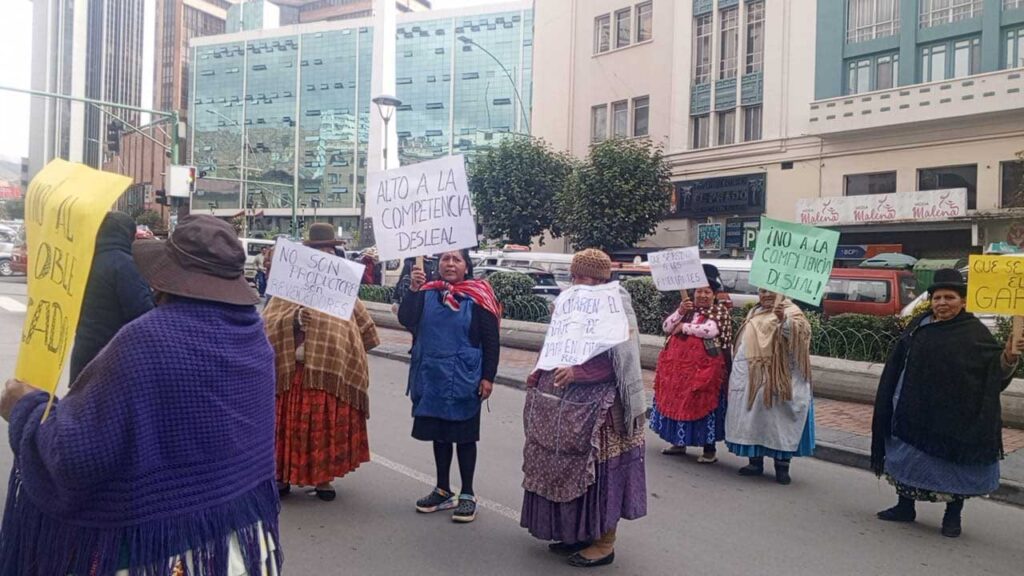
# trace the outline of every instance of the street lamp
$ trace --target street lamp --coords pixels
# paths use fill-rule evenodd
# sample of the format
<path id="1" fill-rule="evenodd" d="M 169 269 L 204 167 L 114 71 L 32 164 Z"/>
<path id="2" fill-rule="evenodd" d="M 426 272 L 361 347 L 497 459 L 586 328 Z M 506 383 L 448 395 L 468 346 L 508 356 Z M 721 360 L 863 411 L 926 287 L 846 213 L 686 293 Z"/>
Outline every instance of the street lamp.
<path id="1" fill-rule="evenodd" d="M 318 221 L 317 220 L 317 214 L 318 208 L 322 205 L 322 201 L 319 197 L 315 197 L 310 200 L 314 213 L 314 222 Z"/>
<path id="2" fill-rule="evenodd" d="M 498 64 L 501 69 L 509 80 L 515 96 L 520 107 L 527 133 L 530 133 L 530 125 L 523 101 L 518 90 L 517 85 L 512 76 L 502 62 L 493 54 L 481 45 L 465 35 L 461 35 L 457 39 L 464 44 L 468 46 L 474 46 L 478 48 L 482 51 Z"/>
<path id="3" fill-rule="evenodd" d="M 396 108 L 402 105 L 402 101 L 391 95 L 384 94 L 373 98 L 372 101 L 377 107 L 380 115 L 384 123 L 384 144 L 383 148 L 384 158 L 383 165 L 384 171 L 388 169 L 389 123 L 394 114 Z"/>

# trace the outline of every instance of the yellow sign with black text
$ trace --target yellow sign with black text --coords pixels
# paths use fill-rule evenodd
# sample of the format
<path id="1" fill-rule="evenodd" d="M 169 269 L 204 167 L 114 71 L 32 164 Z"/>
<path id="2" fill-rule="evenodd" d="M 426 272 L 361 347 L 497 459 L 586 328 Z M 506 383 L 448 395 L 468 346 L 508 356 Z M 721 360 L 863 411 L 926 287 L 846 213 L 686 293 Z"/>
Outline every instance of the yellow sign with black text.
<path id="1" fill-rule="evenodd" d="M 102 222 L 114 203 L 131 183 L 131 179 L 62 160 L 53 160 L 32 180 L 26 196 L 25 220 L 28 255 L 28 304 L 16 369 L 17 378 L 37 388 L 54 394 L 74 339 L 95 249 L 97 234 Z"/>
<path id="2" fill-rule="evenodd" d="M 967 308 L 968 312 L 1016 316 L 1024 315 L 1024 257 L 981 255 L 971 255 L 969 261 Z"/>

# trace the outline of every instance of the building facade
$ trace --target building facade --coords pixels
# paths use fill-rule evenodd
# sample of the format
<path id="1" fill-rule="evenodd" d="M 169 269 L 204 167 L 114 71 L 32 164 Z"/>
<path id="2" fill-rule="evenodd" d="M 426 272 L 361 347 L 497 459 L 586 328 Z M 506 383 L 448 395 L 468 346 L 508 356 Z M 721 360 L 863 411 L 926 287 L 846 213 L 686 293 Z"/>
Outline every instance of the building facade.
<path id="1" fill-rule="evenodd" d="M 243 0 L 230 8 L 227 31 L 231 33 L 274 28 L 302 23 L 365 18 L 372 17 L 374 12 L 374 0 Z M 401 13 L 424 11 L 432 9 L 429 0 L 395 0 L 396 9 Z"/>
<path id="2" fill-rule="evenodd" d="M 193 92 L 190 161 L 205 173 L 192 200 L 192 211 L 206 211 L 222 217 L 245 216 L 248 229 L 288 233 L 293 206 L 301 218 L 331 222 L 347 231 L 356 230 L 368 166 L 371 114 L 379 114 L 371 102 L 375 31 L 373 19 L 324 22 L 199 39 L 193 42 Z M 533 19 L 532 2 L 516 2 L 463 10 L 399 14 L 395 32 L 395 94 L 402 102 L 392 122 L 397 126 L 399 155 L 403 164 L 457 153 L 470 154 L 500 141 L 504 134 L 528 131 L 531 105 Z"/>
<path id="3" fill-rule="evenodd" d="M 1022 168 L 1014 154 L 1024 146 L 1021 21 L 1024 3 L 1013 0 L 685 0 L 681 1 L 571 0 L 537 4 L 536 46 L 544 56 L 536 61 L 534 118 L 535 134 L 582 158 L 593 142 L 609 137 L 648 138 L 665 148 L 675 182 L 668 214 L 657 233 L 643 244 L 646 249 L 700 244 L 708 254 L 749 255 L 761 216 L 826 225 L 841 230 L 844 245 L 900 244 L 899 249 L 917 256 L 961 255 L 1011 234 L 1024 235 L 1013 219 L 1021 217 L 1007 197 Z M 822 221 L 814 212 L 858 203 L 906 201 L 911 196 L 885 197 L 879 195 L 930 191 L 936 206 L 918 208 L 927 218 L 889 220 L 860 211 L 855 223 Z M 965 188 L 963 204 L 954 216 L 937 204 L 957 199 Z"/>
<path id="4" fill-rule="evenodd" d="M 33 14 L 33 45 L 32 88 L 36 90 L 139 106 L 142 98 L 144 0 L 35 0 Z M 94 106 L 34 97 L 31 107 L 30 172 L 34 176 L 48 161 L 59 157 L 100 167 L 105 152 L 103 144 L 107 125 L 119 118 L 136 124 L 140 116 L 133 112 L 102 110 Z"/>

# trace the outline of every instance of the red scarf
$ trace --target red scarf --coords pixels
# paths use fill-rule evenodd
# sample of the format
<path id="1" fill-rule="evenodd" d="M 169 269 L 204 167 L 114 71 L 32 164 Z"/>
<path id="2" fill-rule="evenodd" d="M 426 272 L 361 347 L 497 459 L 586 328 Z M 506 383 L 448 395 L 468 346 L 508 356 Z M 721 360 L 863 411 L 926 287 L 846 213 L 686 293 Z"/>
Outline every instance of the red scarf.
<path id="1" fill-rule="evenodd" d="M 420 290 L 438 290 L 443 292 L 443 303 L 453 311 L 460 311 L 460 304 L 457 297 L 468 297 L 477 305 L 494 315 L 500 324 L 502 317 L 502 306 L 496 297 L 490 284 L 485 280 L 470 279 L 453 284 L 440 280 L 433 281 L 424 285 Z"/>

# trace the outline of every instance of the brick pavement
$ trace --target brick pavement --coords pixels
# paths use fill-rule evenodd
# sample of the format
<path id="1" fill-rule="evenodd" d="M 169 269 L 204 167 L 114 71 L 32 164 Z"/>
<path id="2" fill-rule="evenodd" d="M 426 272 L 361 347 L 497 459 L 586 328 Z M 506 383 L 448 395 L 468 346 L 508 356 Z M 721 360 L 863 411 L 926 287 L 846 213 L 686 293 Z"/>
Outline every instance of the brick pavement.
<path id="1" fill-rule="evenodd" d="M 815 422 L 816 426 L 862 436 L 870 437 L 873 406 L 821 398 L 815 398 Z M 501 362 L 502 367 L 514 369 L 517 373 L 528 371 L 536 365 L 538 353 L 531 351 L 502 347 Z M 383 343 L 400 346 L 411 346 L 411 337 L 407 332 L 389 329 L 379 328 L 378 332 Z M 1024 448 L 1024 430 L 1004 428 L 1004 449 L 1008 454 Z M 648 389 L 653 388 L 654 371 L 644 369 L 644 377 Z"/>

